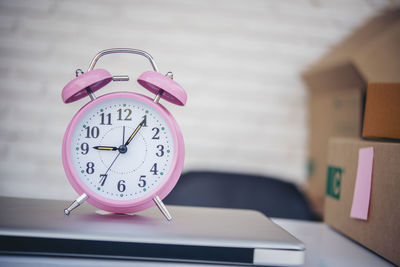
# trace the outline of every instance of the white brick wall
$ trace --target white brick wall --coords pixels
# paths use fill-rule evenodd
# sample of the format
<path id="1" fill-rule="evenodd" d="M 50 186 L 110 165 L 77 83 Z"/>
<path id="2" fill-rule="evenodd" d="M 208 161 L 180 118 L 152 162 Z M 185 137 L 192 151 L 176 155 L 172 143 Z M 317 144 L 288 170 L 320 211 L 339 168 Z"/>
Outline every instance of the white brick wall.
<path id="1" fill-rule="evenodd" d="M 131 47 L 145 50 L 153 55 L 162 72 L 173 71 L 176 79 L 188 92 L 187 107 L 177 107 L 164 102 L 180 123 L 186 143 L 187 156 L 184 170 L 204 169 L 262 174 L 275 176 L 298 183 L 305 179 L 306 146 L 307 138 L 306 91 L 299 77 L 299 72 L 372 15 L 391 4 L 398 4 L 398 1 L 327 1 L 253 0 L 155 1 L 60 1 L 52 0 L 30 1 L 2 1 L 0 7 L 0 195 L 16 196 L 74 198 L 75 193 L 68 184 L 61 163 L 61 141 L 68 122 L 86 99 L 66 106 L 61 100 L 61 89 L 73 77 L 76 68 L 86 69 L 93 55 L 102 49 L 114 47 Z M 134 78 L 150 67 L 146 60 L 131 56 L 110 56 L 101 59 L 97 67 L 104 67 L 114 74 L 130 74 L 132 82 L 112 85 L 105 90 L 126 88 L 145 93 L 136 83 Z"/>

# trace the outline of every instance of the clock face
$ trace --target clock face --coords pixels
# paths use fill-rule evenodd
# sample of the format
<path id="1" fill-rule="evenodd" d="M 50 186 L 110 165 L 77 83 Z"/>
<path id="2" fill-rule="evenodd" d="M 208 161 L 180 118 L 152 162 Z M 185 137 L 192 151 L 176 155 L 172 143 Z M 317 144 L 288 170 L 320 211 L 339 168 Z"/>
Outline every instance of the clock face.
<path id="1" fill-rule="evenodd" d="M 113 200 L 133 200 L 144 196 L 156 189 L 167 177 L 172 167 L 174 151 L 174 141 L 172 132 L 169 125 L 161 114 L 149 104 L 132 98 L 118 97 L 104 100 L 91 107 L 81 117 L 73 130 L 70 146 L 71 161 L 75 172 L 83 184 L 93 192 L 105 198 Z"/>

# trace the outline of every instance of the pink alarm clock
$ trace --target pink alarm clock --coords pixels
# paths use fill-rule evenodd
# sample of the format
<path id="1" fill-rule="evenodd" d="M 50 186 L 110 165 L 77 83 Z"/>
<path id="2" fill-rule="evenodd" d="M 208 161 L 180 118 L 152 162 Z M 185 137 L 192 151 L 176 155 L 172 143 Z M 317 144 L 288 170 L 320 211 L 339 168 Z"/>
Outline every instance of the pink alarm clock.
<path id="1" fill-rule="evenodd" d="M 85 201 L 102 210 L 119 213 L 128 213 L 140 211 L 156 205 L 168 220 L 172 218 L 162 201 L 171 191 L 176 184 L 182 171 L 185 153 L 183 137 L 176 121 L 167 109 L 159 103 L 160 99 L 182 106 L 186 103 L 187 95 L 183 88 L 173 80 L 170 72 L 165 75 L 159 73 L 156 65 L 150 54 L 140 50 L 124 48 L 102 50 L 91 61 L 88 72 L 77 71 L 77 77 L 71 81 L 63 88 L 62 98 L 65 103 L 71 103 L 89 95 L 90 101 L 77 112 L 69 124 L 64 136 L 62 150 L 62 157 L 64 169 L 68 179 L 72 186 L 80 196 L 63 212 L 67 215 Z M 151 63 L 153 71 L 147 71 L 140 75 L 137 82 L 155 95 L 154 99 L 132 92 L 115 92 L 96 97 L 93 93 L 113 81 L 125 81 L 130 79 L 126 76 L 113 76 L 105 69 L 93 69 L 99 58 L 105 55 L 114 53 L 127 53 L 140 55 L 146 57 Z"/>

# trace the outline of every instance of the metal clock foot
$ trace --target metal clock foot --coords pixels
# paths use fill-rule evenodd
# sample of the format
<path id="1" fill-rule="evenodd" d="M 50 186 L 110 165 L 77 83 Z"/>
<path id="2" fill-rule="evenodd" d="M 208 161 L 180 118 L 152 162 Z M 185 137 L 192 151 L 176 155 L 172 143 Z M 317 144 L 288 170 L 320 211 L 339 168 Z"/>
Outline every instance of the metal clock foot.
<path id="1" fill-rule="evenodd" d="M 87 200 L 88 197 L 85 193 L 83 194 L 76 199 L 68 208 L 64 210 L 65 215 L 69 215 L 71 211 L 77 208 L 78 207 Z"/>
<path id="2" fill-rule="evenodd" d="M 157 196 L 155 196 L 154 199 L 153 199 L 159 209 L 168 221 L 172 220 L 172 217 L 164 204 L 161 199 Z"/>

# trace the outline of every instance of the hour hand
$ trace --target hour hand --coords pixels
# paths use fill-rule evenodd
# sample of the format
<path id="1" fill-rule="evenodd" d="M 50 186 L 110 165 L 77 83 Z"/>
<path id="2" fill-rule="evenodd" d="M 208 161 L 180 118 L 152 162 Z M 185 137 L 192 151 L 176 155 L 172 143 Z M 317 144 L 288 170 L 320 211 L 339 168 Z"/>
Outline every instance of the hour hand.
<path id="1" fill-rule="evenodd" d="M 114 151 L 118 150 L 118 148 L 113 146 L 95 146 L 92 148 L 99 150 Z"/>

